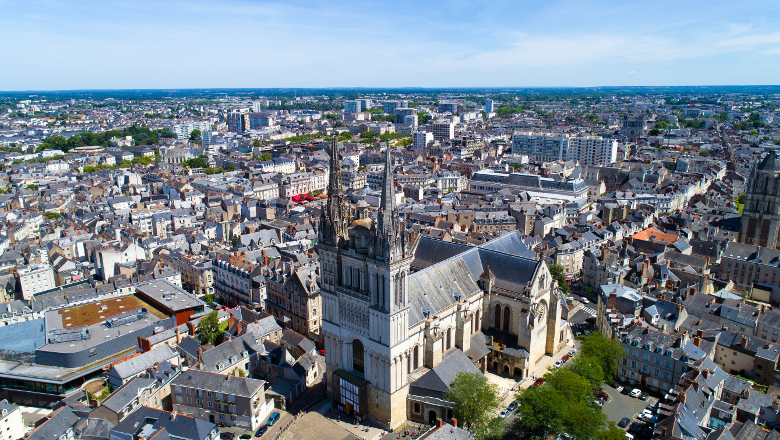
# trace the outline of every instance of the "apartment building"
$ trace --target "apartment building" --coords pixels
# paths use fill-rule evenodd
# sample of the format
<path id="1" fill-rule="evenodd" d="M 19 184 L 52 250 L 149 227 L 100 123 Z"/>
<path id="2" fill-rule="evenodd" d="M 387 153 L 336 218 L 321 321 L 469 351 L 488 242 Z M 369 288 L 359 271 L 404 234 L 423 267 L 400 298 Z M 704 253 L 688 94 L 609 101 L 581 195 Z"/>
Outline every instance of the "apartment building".
<path id="1" fill-rule="evenodd" d="M 606 139 L 599 136 L 579 136 L 568 139 L 568 148 L 565 159 L 578 161 L 582 165 L 609 166 L 616 162 L 618 143 L 615 139 Z"/>
<path id="2" fill-rule="evenodd" d="M 214 423 L 221 423 L 227 426 L 244 428 L 254 430 L 258 429 L 273 409 L 273 399 L 267 399 L 264 391 L 265 381 L 247 378 L 200 371 L 191 369 L 178 376 L 172 383 L 173 407 L 178 414 L 184 414 Z"/>
<path id="3" fill-rule="evenodd" d="M 53 268 L 48 264 L 32 264 L 17 267 L 18 284 L 21 290 L 23 299 L 26 300 L 32 299 L 35 294 L 55 288 L 56 286 Z"/>
<path id="4" fill-rule="evenodd" d="M 688 368 L 690 363 L 706 358 L 705 352 L 688 340 L 686 335 L 675 334 L 671 335 L 643 326 L 633 324 L 624 330 L 619 339 L 626 354 L 618 363 L 618 376 L 619 380 L 658 392 L 665 392 L 672 388 L 678 379 Z"/>
<path id="5" fill-rule="evenodd" d="M 25 425 L 23 419 L 23 415 L 20 407 L 9 403 L 6 399 L 5 400 L 0 401 L 0 440 L 15 440 L 23 438 L 25 435 Z"/>
<path id="6" fill-rule="evenodd" d="M 249 116 L 247 112 L 234 110 L 230 112 L 226 115 L 226 120 L 228 131 L 236 133 L 242 133 L 250 129 Z"/>
<path id="7" fill-rule="evenodd" d="M 167 249 L 159 249 L 156 253 L 157 258 L 164 266 L 171 267 L 181 274 L 182 286 L 185 290 L 200 296 L 214 294 L 214 276 L 211 261 L 198 257 Z"/>
<path id="8" fill-rule="evenodd" d="M 776 303 L 780 301 L 780 250 L 730 241 L 721 257 L 720 270 L 718 274 L 718 279 L 732 280 L 738 289 L 753 293 L 753 299 L 760 301 Z"/>
<path id="9" fill-rule="evenodd" d="M 279 262 L 274 267 L 264 267 L 264 276 L 266 283 L 266 290 L 265 311 L 284 323 L 287 317 L 290 321 L 289 328 L 317 342 L 321 341 L 320 332 L 322 301 L 318 284 L 316 271 L 310 267 L 296 267 L 290 264 Z"/>
<path id="10" fill-rule="evenodd" d="M 440 120 L 435 122 L 430 125 L 434 140 L 443 141 L 453 139 L 455 136 L 454 130 L 456 125 L 450 121 Z"/>
<path id="11" fill-rule="evenodd" d="M 427 147 L 430 143 L 434 141 L 434 137 L 433 133 L 428 132 L 424 131 L 417 131 L 413 133 L 413 139 L 412 146 L 416 149 L 423 149 Z"/>
<path id="12" fill-rule="evenodd" d="M 328 173 L 321 170 L 316 170 L 312 172 L 296 173 L 278 177 L 280 184 L 279 196 L 289 198 L 297 195 L 306 194 L 315 191 L 322 191 L 326 189 Z"/>
<path id="13" fill-rule="evenodd" d="M 569 136 L 550 133 L 515 132 L 512 138 L 511 154 L 527 155 L 532 162 L 548 162 L 562 160 L 566 159 L 570 141 Z"/>
<path id="14" fill-rule="evenodd" d="M 260 283 L 254 278 L 262 274 L 259 266 L 248 262 L 244 259 L 228 255 L 224 255 L 213 261 L 212 266 L 215 281 L 214 286 L 214 292 L 231 304 L 240 305 L 250 305 L 255 302 L 259 303 L 260 299 L 259 295 Z"/>
<path id="15" fill-rule="evenodd" d="M 367 180 L 367 173 L 363 171 L 357 171 L 353 172 L 349 171 L 344 171 L 346 172 L 342 172 L 342 185 L 345 190 L 353 189 L 354 190 L 358 190 L 362 189 L 366 186 Z"/>
<path id="16" fill-rule="evenodd" d="M 345 101 L 344 104 L 344 112 L 347 113 L 356 113 L 362 111 L 361 108 L 361 103 L 357 101 Z"/>

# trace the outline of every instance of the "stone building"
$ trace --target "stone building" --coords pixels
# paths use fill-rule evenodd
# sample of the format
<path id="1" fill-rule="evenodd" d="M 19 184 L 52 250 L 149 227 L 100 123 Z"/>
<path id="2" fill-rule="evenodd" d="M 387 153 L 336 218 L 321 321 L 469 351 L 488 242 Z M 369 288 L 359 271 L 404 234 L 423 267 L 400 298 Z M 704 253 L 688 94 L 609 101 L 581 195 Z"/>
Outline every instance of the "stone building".
<path id="1" fill-rule="evenodd" d="M 780 243 L 780 159 L 773 149 L 766 157 L 754 166 L 749 179 L 741 222 L 738 242 L 776 249 Z"/>
<path id="2" fill-rule="evenodd" d="M 338 409 L 360 420 L 371 419 L 389 429 L 396 429 L 409 419 L 428 421 L 446 417 L 447 405 L 415 406 L 412 402 L 421 403 L 416 391 L 430 389 L 423 378 L 447 359 L 466 359 L 477 369 L 484 371 L 489 351 L 483 329 L 529 351 L 526 364 L 534 365 L 543 355 L 554 353 L 565 340 L 560 329 L 560 296 L 545 264 L 523 246 L 516 234 L 508 234 L 482 247 L 472 247 L 430 239 L 421 239 L 401 221 L 393 196 L 393 177 L 388 153 L 382 185 L 382 195 L 376 222 L 368 218 L 351 219 L 343 193 L 339 162 L 331 158 L 328 202 L 321 217 L 318 244 L 322 274 L 320 283 L 323 311 L 322 328 L 327 368 L 326 378 L 328 393 Z M 440 371 L 439 375 L 448 387 L 453 376 Z"/>

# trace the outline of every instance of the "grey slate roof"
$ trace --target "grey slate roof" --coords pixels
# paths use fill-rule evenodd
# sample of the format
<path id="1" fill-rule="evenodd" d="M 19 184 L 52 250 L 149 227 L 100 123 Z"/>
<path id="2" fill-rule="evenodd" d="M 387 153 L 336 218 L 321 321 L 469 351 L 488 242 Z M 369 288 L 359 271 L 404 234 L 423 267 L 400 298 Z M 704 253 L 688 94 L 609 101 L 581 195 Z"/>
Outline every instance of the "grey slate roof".
<path id="1" fill-rule="evenodd" d="M 119 377 L 124 379 L 139 373 L 154 365 L 155 363 L 170 359 L 178 355 L 169 345 L 163 345 L 148 352 L 142 354 L 117 365 L 113 368 Z"/>
<path id="2" fill-rule="evenodd" d="M 182 415 L 178 415 L 172 419 L 169 412 L 148 407 L 141 407 L 125 418 L 111 430 L 111 434 L 115 433 L 124 438 L 123 434 L 128 434 L 136 438 L 142 431 L 146 438 L 153 438 L 154 434 L 164 429 L 173 437 L 194 440 L 204 440 L 211 436 L 212 432 L 216 430 L 216 425 L 201 419 Z"/>
<path id="3" fill-rule="evenodd" d="M 410 393 L 417 395 L 430 396 L 432 391 L 434 395 L 446 392 L 458 373 L 461 372 L 474 373 L 479 371 L 468 357 L 460 349 L 453 349 L 448 352 L 442 362 L 424 374 L 411 385 Z"/>
<path id="4" fill-rule="evenodd" d="M 245 378 L 201 371 L 191 369 L 181 374 L 170 383 L 175 386 L 189 387 L 190 388 L 217 392 L 239 396 L 250 397 L 264 388 L 265 381 L 249 378 Z"/>

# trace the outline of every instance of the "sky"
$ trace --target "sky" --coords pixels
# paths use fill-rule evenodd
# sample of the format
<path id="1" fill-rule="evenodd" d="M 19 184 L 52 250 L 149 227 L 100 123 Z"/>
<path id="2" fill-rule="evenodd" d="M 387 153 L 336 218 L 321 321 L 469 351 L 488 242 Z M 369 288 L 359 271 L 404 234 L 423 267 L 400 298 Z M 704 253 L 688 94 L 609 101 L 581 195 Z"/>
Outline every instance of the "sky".
<path id="1" fill-rule="evenodd" d="M 610 1 L 435 1 L 431 0 L 270 2 L 258 0 L 181 1 L 113 0 L 0 0 L 0 90 L 142 89 L 324 87 L 536 87 L 707 85 L 780 85 L 780 1 Z"/>

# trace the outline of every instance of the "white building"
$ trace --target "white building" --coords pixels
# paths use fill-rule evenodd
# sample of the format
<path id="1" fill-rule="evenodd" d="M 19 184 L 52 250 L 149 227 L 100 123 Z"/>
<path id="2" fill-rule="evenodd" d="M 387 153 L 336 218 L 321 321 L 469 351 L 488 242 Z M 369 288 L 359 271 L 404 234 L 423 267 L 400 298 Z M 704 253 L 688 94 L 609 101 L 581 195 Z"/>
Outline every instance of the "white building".
<path id="1" fill-rule="evenodd" d="M 189 123 L 173 124 L 171 127 L 171 131 L 176 134 L 178 140 L 185 140 L 189 139 L 191 134 L 193 130 L 197 129 L 202 132 L 211 130 L 211 125 L 207 122 L 187 122 Z"/>
<path id="2" fill-rule="evenodd" d="M 25 435 L 25 427 L 21 408 L 15 405 L 11 404 L 6 400 L 2 400 L 0 403 L 0 428 L 0 440 L 15 440 L 23 438 Z"/>
<path id="3" fill-rule="evenodd" d="M 580 136 L 569 139 L 568 153 L 566 157 L 567 160 L 576 160 L 582 165 L 609 166 L 616 161 L 618 142 L 613 139 L 606 139 L 599 136 Z"/>
<path id="4" fill-rule="evenodd" d="M 347 113 L 356 113 L 361 111 L 361 106 L 360 102 L 356 101 L 345 101 L 344 104 L 344 112 Z"/>
<path id="5" fill-rule="evenodd" d="M 433 134 L 429 132 L 418 131 L 413 134 L 413 147 L 420 149 L 424 148 L 431 142 L 433 142 L 434 138 Z"/>
<path id="6" fill-rule="evenodd" d="M 445 121 L 437 121 L 431 124 L 434 139 L 440 141 L 454 139 L 454 133 L 455 123 L 449 121 Z"/>
<path id="7" fill-rule="evenodd" d="M 49 264 L 33 264 L 31 265 L 25 265 L 17 267 L 17 274 L 24 301 L 31 299 L 33 295 L 56 287 L 53 270 Z"/>

